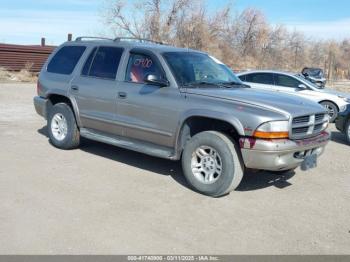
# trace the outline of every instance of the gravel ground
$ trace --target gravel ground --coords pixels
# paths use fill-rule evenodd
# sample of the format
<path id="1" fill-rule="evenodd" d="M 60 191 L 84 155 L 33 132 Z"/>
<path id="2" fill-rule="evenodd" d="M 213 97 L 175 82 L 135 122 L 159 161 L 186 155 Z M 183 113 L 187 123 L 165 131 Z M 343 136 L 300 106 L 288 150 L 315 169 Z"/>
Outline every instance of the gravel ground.
<path id="1" fill-rule="evenodd" d="M 307 172 L 298 171 L 283 175 L 276 175 L 267 172 L 247 173 L 242 184 L 238 190 L 223 198 L 213 199 L 195 193 L 188 188 L 183 178 L 180 163 L 155 158 L 95 142 L 85 141 L 79 150 L 67 151 L 58 150 L 49 144 L 44 120 L 35 114 L 31 99 L 35 94 L 35 84 L 0 84 L 0 254 L 7 254 L 203 254 L 350 254 L 350 146 L 345 144 L 345 138 L 331 126 L 332 139 L 320 161 L 318 168 Z"/>

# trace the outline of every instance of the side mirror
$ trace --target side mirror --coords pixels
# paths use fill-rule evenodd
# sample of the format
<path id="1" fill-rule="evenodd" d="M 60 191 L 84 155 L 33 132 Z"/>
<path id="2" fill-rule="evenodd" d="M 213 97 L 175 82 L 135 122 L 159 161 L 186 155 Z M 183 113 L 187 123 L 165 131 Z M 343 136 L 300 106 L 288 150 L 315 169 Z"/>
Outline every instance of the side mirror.
<path id="1" fill-rule="evenodd" d="M 146 76 L 144 80 L 145 83 L 158 86 L 161 87 L 165 87 L 169 85 L 169 81 L 162 79 L 161 80 L 158 76 L 151 74 L 150 74 Z"/>
<path id="2" fill-rule="evenodd" d="M 299 84 L 298 87 L 300 90 L 306 90 L 307 88 L 307 86 L 303 84 Z"/>

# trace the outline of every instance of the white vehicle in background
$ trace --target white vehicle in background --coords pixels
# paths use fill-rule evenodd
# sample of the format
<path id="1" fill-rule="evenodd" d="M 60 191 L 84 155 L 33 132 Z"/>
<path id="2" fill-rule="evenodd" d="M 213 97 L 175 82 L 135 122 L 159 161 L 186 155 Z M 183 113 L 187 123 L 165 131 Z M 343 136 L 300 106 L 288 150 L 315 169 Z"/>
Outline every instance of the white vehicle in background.
<path id="1" fill-rule="evenodd" d="M 238 77 L 245 83 L 253 88 L 266 90 L 287 93 L 310 99 L 324 106 L 328 111 L 330 118 L 330 122 L 334 122 L 337 117 L 339 112 L 345 111 L 348 104 L 350 104 L 350 94 L 338 92 L 333 90 L 321 89 L 316 85 L 307 80 L 303 75 L 276 71 L 265 71 L 260 70 L 256 71 L 248 71 L 237 74 Z"/>

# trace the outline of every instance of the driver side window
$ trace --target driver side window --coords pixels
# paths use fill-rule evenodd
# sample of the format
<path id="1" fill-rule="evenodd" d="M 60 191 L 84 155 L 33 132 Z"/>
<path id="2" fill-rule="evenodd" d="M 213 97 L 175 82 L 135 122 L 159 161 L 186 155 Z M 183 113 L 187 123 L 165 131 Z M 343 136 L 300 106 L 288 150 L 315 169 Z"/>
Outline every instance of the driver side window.
<path id="1" fill-rule="evenodd" d="M 141 54 L 135 54 L 131 53 L 129 59 L 126 75 L 126 81 L 132 82 L 135 83 L 144 83 L 144 80 L 148 74 L 149 76 L 150 74 L 155 75 L 159 78 L 163 78 L 162 70 L 160 69 L 158 65 L 150 56 Z"/>
<path id="2" fill-rule="evenodd" d="M 299 85 L 302 84 L 301 82 L 291 77 L 285 75 L 275 74 L 275 84 L 278 86 L 280 86 L 294 88 L 298 88 Z"/>

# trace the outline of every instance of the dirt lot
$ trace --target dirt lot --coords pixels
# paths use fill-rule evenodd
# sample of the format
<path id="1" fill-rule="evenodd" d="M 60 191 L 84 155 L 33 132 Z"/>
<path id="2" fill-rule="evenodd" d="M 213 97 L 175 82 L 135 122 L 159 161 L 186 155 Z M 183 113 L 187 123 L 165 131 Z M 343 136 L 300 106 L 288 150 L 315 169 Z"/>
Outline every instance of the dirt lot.
<path id="1" fill-rule="evenodd" d="M 35 114 L 31 99 L 35 94 L 35 84 L 0 84 L 0 254 L 7 254 L 160 254 L 209 254 L 350 254 L 350 146 L 345 145 L 345 140 L 332 126 L 333 140 L 329 145 L 324 156 L 320 159 L 318 168 L 308 172 L 297 171 L 283 176 L 266 173 L 248 173 L 238 191 L 219 199 L 213 199 L 192 192 L 185 183 L 179 163 L 150 157 L 96 142 L 85 142 L 80 149 L 72 151 L 61 151 L 51 146 L 46 135 L 45 121 Z"/>

